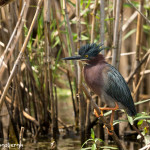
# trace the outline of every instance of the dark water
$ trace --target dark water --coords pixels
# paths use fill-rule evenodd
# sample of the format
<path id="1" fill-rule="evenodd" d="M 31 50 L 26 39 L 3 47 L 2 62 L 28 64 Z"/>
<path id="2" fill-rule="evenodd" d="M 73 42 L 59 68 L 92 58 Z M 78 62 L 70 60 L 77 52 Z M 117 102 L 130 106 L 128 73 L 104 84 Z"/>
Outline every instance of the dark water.
<path id="1" fill-rule="evenodd" d="M 25 150 L 52 150 L 54 148 L 56 150 L 80 150 L 81 148 L 79 137 L 73 138 L 63 137 L 61 135 L 57 141 L 57 147 L 55 142 L 54 144 L 52 141 L 53 140 L 49 138 L 51 137 L 46 137 L 38 139 L 38 142 L 34 142 L 32 138 L 28 139 L 27 138 L 24 142 L 23 140 L 23 145 L 22 149 Z M 130 141 L 122 141 L 122 143 L 127 149 L 128 150 L 138 150 L 142 147 L 141 146 L 140 142 Z M 105 145 L 109 144 L 107 145 L 111 146 L 116 147 L 115 143 L 111 142 L 106 142 Z M 13 148 L 11 147 L 8 149 L 12 150 L 17 150 L 18 148 L 17 146 Z M 98 148 L 101 150 L 104 148 Z M 3 148 L 1 147 L 0 147 L 1 150 Z"/>
<path id="2" fill-rule="evenodd" d="M 60 150 L 80 150 L 81 148 L 80 141 L 79 139 L 75 139 L 69 138 L 63 139 L 61 136 L 57 142 L 57 148 L 55 149 Z M 52 146 L 51 143 L 51 142 L 48 138 L 46 141 L 46 139 L 44 140 L 39 140 L 39 142 L 35 143 L 26 142 L 23 146 L 23 149 L 28 150 L 50 150 Z M 122 141 L 123 145 L 128 149 L 126 150 L 139 150 L 141 148 L 141 144 L 138 142 L 126 141 Z M 111 142 L 107 145 L 111 146 L 116 147 L 115 144 L 116 143 Z M 102 150 L 101 148 L 98 149 Z"/>
<path id="3" fill-rule="evenodd" d="M 56 144 L 56 143 L 52 141 L 53 140 L 47 138 L 46 140 L 46 138 L 42 139 L 39 139 L 37 143 L 33 143 L 33 141 L 31 144 L 31 140 L 24 142 L 23 147 L 23 149 L 28 150 L 51 150 L 53 146 L 54 147 L 56 146 L 54 149 L 61 150 L 80 150 L 81 148 L 80 144 L 80 140 L 79 139 L 65 138 L 59 137 L 58 141 L 57 139 L 57 146 L 56 145 Z"/>

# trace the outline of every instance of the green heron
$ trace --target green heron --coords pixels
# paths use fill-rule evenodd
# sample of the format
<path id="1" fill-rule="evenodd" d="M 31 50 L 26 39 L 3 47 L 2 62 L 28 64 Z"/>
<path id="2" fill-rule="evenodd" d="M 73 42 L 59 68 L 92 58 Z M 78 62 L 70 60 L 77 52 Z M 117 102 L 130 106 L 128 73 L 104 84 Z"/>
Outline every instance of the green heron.
<path id="1" fill-rule="evenodd" d="M 116 69 L 116 68 L 106 62 L 104 57 L 102 54 L 98 54 L 104 49 L 106 48 L 102 47 L 103 43 L 98 45 L 94 43 L 93 44 L 89 44 L 82 46 L 79 50 L 79 55 L 70 57 L 62 58 L 65 60 L 80 60 L 85 61 L 86 65 L 84 67 L 84 77 L 87 84 L 93 92 L 97 94 L 100 98 L 100 99 L 106 103 L 109 107 L 99 108 L 101 111 L 101 116 L 103 115 L 103 111 L 106 110 L 112 110 L 111 118 L 110 120 L 111 130 L 113 130 L 113 125 L 114 111 L 118 109 L 124 109 L 130 117 L 131 116 L 135 116 L 136 112 L 133 100 L 129 89 L 127 84 L 122 76 Z M 96 116 L 99 117 L 96 111 L 94 110 Z M 110 133 L 109 130 L 108 133 Z"/>

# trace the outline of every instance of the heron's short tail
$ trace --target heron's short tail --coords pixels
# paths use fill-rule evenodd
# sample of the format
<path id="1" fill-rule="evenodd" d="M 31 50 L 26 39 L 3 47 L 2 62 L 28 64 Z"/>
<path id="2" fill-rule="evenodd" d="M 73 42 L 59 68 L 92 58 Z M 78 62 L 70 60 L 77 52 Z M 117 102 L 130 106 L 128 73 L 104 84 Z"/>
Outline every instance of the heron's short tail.
<path id="1" fill-rule="evenodd" d="M 135 116 L 137 113 L 135 109 L 135 108 L 131 110 L 130 111 L 128 108 L 127 113 L 129 116 Z"/>

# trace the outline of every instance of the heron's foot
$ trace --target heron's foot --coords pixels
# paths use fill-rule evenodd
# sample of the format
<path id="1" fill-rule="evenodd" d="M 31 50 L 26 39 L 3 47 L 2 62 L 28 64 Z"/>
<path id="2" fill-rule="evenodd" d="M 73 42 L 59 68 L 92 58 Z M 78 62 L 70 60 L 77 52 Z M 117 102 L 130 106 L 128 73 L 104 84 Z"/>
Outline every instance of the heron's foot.
<path id="1" fill-rule="evenodd" d="M 99 107 L 99 108 L 101 112 L 101 114 L 99 115 L 96 110 L 97 109 L 94 109 L 94 113 L 97 118 L 104 116 L 103 115 L 103 110 L 102 112 L 101 107 Z"/>
<path id="2" fill-rule="evenodd" d="M 109 130 L 104 124 L 103 128 L 107 128 L 106 129 L 109 135 L 113 135 L 113 133 L 114 129 L 112 125 L 111 126 L 111 130 Z"/>
<path id="3" fill-rule="evenodd" d="M 115 107 L 111 108 L 109 107 L 99 107 L 99 108 L 101 112 L 100 116 L 94 108 L 94 113 L 97 118 L 98 118 L 102 116 L 103 116 L 103 111 L 106 110 L 110 110 L 114 111 L 118 109 L 119 109 L 119 107 L 117 103 L 116 101 L 115 103 Z"/>

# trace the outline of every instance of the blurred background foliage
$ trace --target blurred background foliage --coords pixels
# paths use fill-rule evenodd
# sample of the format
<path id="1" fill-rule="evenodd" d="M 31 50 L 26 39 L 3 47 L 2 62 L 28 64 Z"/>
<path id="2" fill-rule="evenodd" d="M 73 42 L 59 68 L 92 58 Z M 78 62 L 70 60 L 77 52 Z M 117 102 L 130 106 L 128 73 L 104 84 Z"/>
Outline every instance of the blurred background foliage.
<path id="1" fill-rule="evenodd" d="M 150 129 L 150 102 L 150 66 L 149 62 L 150 44 L 150 5 L 149 0 L 138 0 L 134 1 L 124 0 L 119 1 L 111 0 L 45 0 L 39 10 L 39 14 L 35 26 L 30 26 L 37 9 L 38 0 L 16 0 L 6 5 L 9 2 L 0 0 L 0 6 L 0 88 L 0 94 L 2 94 L 10 75 L 11 71 L 23 45 L 25 38 L 28 36 L 29 28 L 33 30 L 22 58 L 18 64 L 11 83 L 1 110 L 1 125 L 0 135 L 6 144 L 10 128 L 14 131 L 17 140 L 21 131 L 21 127 L 24 127 L 24 137 L 32 136 L 35 140 L 42 135 L 51 135 L 55 140 L 57 135 L 61 133 L 63 128 L 63 134 L 74 136 L 80 135 L 81 144 L 91 137 L 91 127 L 96 131 L 95 136 L 105 141 L 109 138 L 104 131 L 102 122 L 97 119 L 93 114 L 93 108 L 90 102 L 79 87 L 78 83 L 79 79 L 79 74 L 78 65 L 81 70 L 82 66 L 75 62 L 62 61 L 61 58 L 66 57 L 78 52 L 78 49 L 84 44 L 93 42 L 98 43 L 103 42 L 108 48 L 102 53 L 106 56 L 106 61 L 113 64 L 121 73 L 127 82 L 129 86 L 136 105 L 138 114 L 134 121 L 146 139 L 144 140 L 149 139 Z M 140 135 L 129 126 L 126 115 L 120 111 L 118 111 L 114 122 L 117 133 L 119 137 L 127 137 L 131 135 L 135 136 L 134 140 L 136 141 L 136 137 L 140 140 Z M 96 95 L 91 92 L 92 97 L 99 106 L 105 106 Z M 109 120 L 109 111 L 105 116 Z M 104 2 L 104 8 L 100 7 Z M 145 144 L 149 144 L 148 140 Z M 138 14 L 137 10 L 141 11 Z M 13 34 L 16 28 L 15 34 Z"/>

